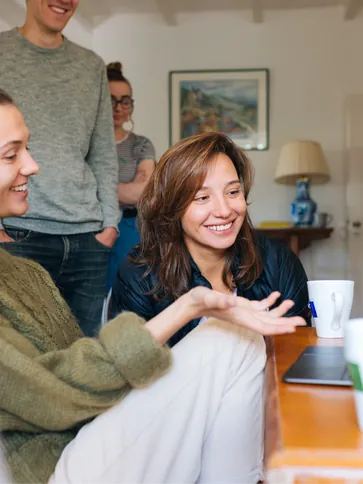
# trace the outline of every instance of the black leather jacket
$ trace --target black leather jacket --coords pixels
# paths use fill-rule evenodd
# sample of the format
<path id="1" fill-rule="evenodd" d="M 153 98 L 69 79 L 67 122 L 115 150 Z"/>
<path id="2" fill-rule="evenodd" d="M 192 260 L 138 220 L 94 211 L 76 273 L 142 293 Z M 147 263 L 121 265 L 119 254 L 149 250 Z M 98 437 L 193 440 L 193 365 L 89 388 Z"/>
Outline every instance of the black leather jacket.
<path id="1" fill-rule="evenodd" d="M 308 305 L 307 277 L 299 258 L 278 241 L 261 236 L 256 237 L 263 265 L 263 271 L 252 287 L 248 289 L 242 284 L 237 285 L 237 295 L 242 296 L 250 300 L 260 300 L 266 297 L 273 291 L 280 291 L 282 300 L 291 299 L 296 303 L 288 313 L 289 316 L 297 315 L 302 316 L 310 326 L 310 313 Z M 157 277 L 156 272 L 144 277 L 146 267 L 133 264 L 126 259 L 121 262 L 113 287 L 112 302 L 112 314 L 115 315 L 123 311 L 131 311 L 148 320 L 154 317 L 171 304 L 172 300 L 156 301 L 152 296 L 147 294 L 156 285 Z M 201 286 L 212 287 L 208 281 L 200 272 L 196 264 L 191 258 L 192 272 L 192 280 L 191 287 Z M 199 324 L 199 318 L 191 321 L 173 336 L 169 341 L 170 347 L 175 344 Z M 239 261 L 235 264 L 238 268 Z"/>

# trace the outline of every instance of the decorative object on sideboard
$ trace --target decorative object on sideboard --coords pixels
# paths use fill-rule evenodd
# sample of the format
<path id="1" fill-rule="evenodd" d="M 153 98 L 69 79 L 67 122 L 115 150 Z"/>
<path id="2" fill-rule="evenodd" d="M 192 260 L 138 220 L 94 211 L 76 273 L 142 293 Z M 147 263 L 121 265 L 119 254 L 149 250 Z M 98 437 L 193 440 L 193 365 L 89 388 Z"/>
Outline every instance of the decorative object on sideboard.
<path id="1" fill-rule="evenodd" d="M 321 213 L 317 213 L 317 226 L 322 227 L 328 227 L 331 223 L 333 220 L 333 215 L 330 214 L 325 212 L 319 212 Z"/>
<path id="2" fill-rule="evenodd" d="M 282 147 L 275 175 L 275 182 L 285 184 L 296 184 L 296 198 L 291 205 L 291 215 L 293 224 L 297 226 L 306 227 L 311 227 L 314 223 L 315 216 L 317 209 L 317 204 L 310 198 L 310 183 L 317 184 L 322 184 L 327 183 L 330 179 L 330 172 L 322 149 L 320 144 L 314 141 L 295 140 L 287 143 Z"/>
<path id="3" fill-rule="evenodd" d="M 292 225 L 290 221 L 285 221 L 275 220 L 277 221 L 271 220 L 265 220 L 267 221 L 263 221 L 259 222 L 258 227 L 259 228 L 273 229 L 280 228 L 287 228 L 292 227 Z"/>

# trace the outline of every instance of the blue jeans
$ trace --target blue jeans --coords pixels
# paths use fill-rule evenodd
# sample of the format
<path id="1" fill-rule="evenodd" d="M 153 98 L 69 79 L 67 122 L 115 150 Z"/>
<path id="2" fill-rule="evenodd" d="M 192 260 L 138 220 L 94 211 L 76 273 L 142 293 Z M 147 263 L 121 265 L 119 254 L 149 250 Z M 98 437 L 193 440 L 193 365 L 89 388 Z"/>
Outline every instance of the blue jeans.
<path id="1" fill-rule="evenodd" d="M 86 336 L 95 336 L 99 331 L 106 285 L 107 271 L 110 249 L 96 240 L 95 233 L 89 233 L 65 236 L 44 234 L 26 230 L 13 229 L 6 227 L 6 233 L 15 240 L 15 242 L 1 243 L 0 247 L 14 255 L 34 260 L 44 267 L 50 275 L 78 321 L 82 330 Z"/>
<path id="2" fill-rule="evenodd" d="M 128 255 L 133 247 L 134 246 L 140 243 L 140 235 L 137 228 L 136 217 L 129 218 L 122 218 L 118 226 L 119 230 L 119 236 L 111 250 L 111 252 L 108 270 L 107 285 L 107 292 L 112 286 L 115 278 L 121 261 Z"/>

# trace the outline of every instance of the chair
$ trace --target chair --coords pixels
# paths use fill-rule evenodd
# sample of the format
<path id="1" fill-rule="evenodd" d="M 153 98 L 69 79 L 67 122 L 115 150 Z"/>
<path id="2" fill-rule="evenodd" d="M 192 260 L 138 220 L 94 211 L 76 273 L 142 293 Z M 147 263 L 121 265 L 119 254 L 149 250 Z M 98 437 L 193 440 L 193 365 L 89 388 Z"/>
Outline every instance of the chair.
<path id="1" fill-rule="evenodd" d="M 101 322 L 102 325 L 107 323 L 108 322 L 110 318 L 109 318 L 111 306 L 112 290 L 112 288 L 111 288 L 108 293 L 104 300 L 103 309 L 102 311 Z"/>

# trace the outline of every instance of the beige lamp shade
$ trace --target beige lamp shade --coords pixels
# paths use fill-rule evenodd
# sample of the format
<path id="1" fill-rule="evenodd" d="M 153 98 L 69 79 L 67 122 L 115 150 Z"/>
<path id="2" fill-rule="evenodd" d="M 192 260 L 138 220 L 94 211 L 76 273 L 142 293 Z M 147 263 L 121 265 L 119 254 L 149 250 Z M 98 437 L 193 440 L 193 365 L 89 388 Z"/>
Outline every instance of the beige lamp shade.
<path id="1" fill-rule="evenodd" d="M 306 177 L 314 184 L 322 184 L 330 181 L 330 172 L 322 149 L 319 143 L 312 141 L 307 141 L 296 140 L 287 143 L 282 147 L 275 175 L 275 181 L 284 184 L 295 184 L 297 179 Z"/>

